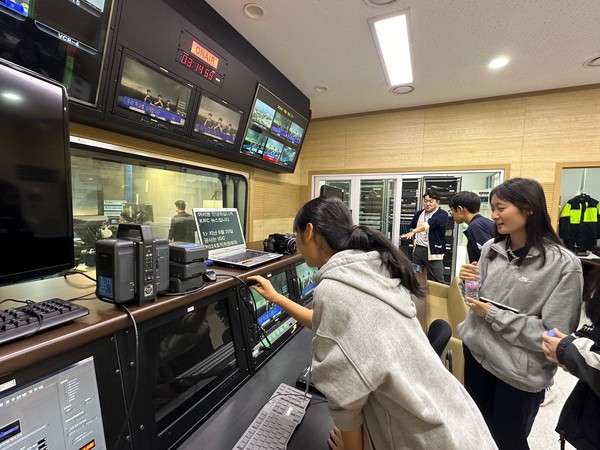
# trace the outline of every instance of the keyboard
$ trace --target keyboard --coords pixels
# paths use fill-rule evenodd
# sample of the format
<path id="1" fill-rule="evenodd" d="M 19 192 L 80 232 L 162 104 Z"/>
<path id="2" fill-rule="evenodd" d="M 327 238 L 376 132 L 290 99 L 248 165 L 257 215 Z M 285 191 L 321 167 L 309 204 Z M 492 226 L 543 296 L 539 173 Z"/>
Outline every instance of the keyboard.
<path id="1" fill-rule="evenodd" d="M 90 312 L 88 308 L 60 299 L 55 298 L 14 308 L 0 309 L 0 345 L 14 340 L 30 336 L 42 330 L 60 325 L 86 315 Z"/>
<path id="2" fill-rule="evenodd" d="M 300 390 L 286 384 L 282 383 L 271 396 L 269 401 L 264 406 L 233 448 L 233 450 L 256 450 L 260 449 L 279 450 L 284 450 L 296 428 L 302 420 L 312 396 Z"/>
<path id="3" fill-rule="evenodd" d="M 227 256 L 223 256 L 219 257 L 219 260 L 229 262 L 239 262 L 251 259 L 262 256 L 265 254 L 264 252 L 248 250 L 239 253 Z"/>

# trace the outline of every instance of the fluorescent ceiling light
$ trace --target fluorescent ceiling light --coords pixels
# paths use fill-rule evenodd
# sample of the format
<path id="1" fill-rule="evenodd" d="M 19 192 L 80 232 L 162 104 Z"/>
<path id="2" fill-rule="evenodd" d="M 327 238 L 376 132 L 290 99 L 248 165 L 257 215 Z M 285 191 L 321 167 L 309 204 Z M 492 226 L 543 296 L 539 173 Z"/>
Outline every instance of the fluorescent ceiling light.
<path id="1" fill-rule="evenodd" d="M 403 12 L 369 19 L 369 23 L 382 64 L 390 87 L 401 85 L 413 82 L 413 77 L 411 64 L 410 47 L 408 32 L 408 10 Z"/>
<path id="2" fill-rule="evenodd" d="M 491 69 L 498 69 L 503 67 L 508 64 L 509 60 L 508 58 L 504 57 L 500 57 L 492 60 L 487 66 Z"/>

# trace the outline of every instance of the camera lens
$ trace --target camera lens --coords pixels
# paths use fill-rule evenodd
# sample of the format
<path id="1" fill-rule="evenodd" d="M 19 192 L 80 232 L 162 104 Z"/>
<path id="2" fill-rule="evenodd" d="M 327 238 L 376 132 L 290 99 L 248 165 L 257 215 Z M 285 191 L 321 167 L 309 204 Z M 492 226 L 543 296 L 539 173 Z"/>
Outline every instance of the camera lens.
<path id="1" fill-rule="evenodd" d="M 294 237 L 289 237 L 287 241 L 287 244 L 286 249 L 289 254 L 293 254 L 297 251 L 296 242 L 296 238 Z"/>

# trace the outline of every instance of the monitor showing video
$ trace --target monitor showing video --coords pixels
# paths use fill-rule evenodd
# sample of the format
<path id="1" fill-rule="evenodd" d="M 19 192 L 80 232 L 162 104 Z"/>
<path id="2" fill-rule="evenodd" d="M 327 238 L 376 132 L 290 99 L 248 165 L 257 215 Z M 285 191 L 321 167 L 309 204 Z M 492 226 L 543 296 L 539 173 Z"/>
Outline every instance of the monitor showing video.
<path id="1" fill-rule="evenodd" d="M 194 87 L 163 69 L 128 51 L 124 51 L 113 113 L 155 128 L 180 134 L 184 133 L 190 101 Z"/>
<path id="2" fill-rule="evenodd" d="M 211 94 L 206 91 L 202 91 L 192 136 L 196 139 L 200 140 L 211 146 L 222 148 L 234 148 L 243 114 L 240 109 Z"/>
<path id="3" fill-rule="evenodd" d="M 305 135 L 309 120 L 302 116 L 283 101 L 263 86 L 259 84 L 256 92 L 254 101 L 241 149 L 241 153 L 260 159 L 270 164 L 293 171 L 297 162 L 302 143 Z"/>

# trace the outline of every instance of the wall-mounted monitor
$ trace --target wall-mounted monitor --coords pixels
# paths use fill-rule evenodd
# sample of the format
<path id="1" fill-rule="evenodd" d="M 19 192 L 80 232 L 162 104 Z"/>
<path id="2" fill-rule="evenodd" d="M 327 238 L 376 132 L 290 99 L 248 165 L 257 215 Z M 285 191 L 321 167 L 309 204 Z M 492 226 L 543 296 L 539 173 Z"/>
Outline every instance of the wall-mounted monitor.
<path id="1" fill-rule="evenodd" d="M 3 58 L 67 85 L 67 91 L 70 99 L 87 105 L 96 106 L 98 102 L 101 76 L 107 46 L 113 0 L 0 0 L 0 54 Z"/>
<path id="2" fill-rule="evenodd" d="M 140 124 L 160 130 L 181 135 L 186 134 L 188 119 L 188 113 L 195 87 L 165 69 L 123 48 L 120 70 L 115 91 L 115 97 L 111 113 Z"/>
<path id="3" fill-rule="evenodd" d="M 0 136 L 2 159 L 0 166 L 0 248 L 4 257 L 0 259 L 0 284 L 33 278 L 56 273 L 74 266 L 74 254 L 70 162 L 68 100 L 64 86 L 0 59 L 0 117 L 1 131 Z"/>
<path id="4" fill-rule="evenodd" d="M 293 172 L 297 162 L 305 134 L 310 120 L 301 115 L 282 100 L 259 83 L 254 100 L 241 148 L 241 153 L 259 159 L 264 162 L 263 166 L 267 167 L 271 166 L 275 170 Z"/>
<path id="5" fill-rule="evenodd" d="M 205 90 L 201 92 L 199 105 L 192 133 L 193 138 L 212 148 L 233 150 L 239 133 L 239 128 L 243 115 L 243 111 Z"/>

